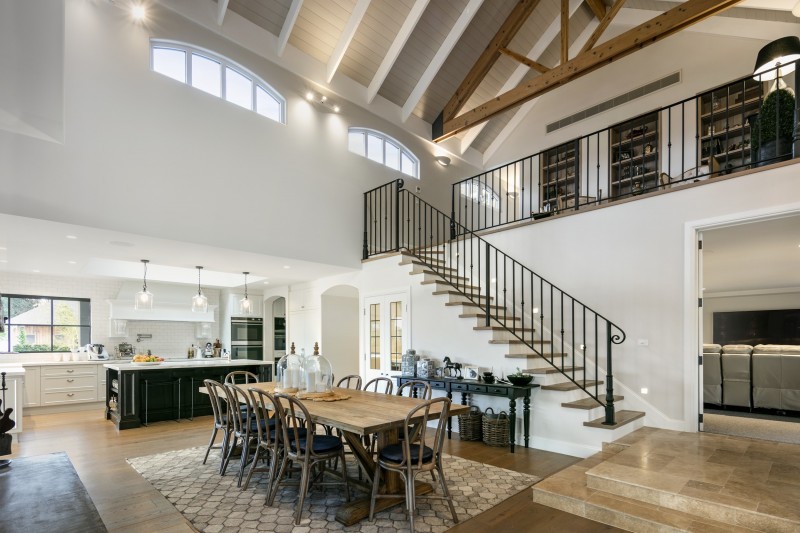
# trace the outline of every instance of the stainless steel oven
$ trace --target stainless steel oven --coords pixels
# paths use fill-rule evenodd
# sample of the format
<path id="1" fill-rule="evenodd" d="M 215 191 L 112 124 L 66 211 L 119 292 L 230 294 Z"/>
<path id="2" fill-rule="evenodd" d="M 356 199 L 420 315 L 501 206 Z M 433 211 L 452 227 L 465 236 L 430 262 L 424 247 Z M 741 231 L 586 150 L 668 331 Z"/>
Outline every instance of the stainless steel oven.
<path id="1" fill-rule="evenodd" d="M 233 317 L 231 320 L 231 342 L 232 346 L 252 343 L 263 344 L 263 319 L 250 317 Z"/>
<path id="2" fill-rule="evenodd" d="M 246 345 L 233 345 L 231 348 L 231 359 L 240 359 L 263 360 L 263 345 L 259 344 L 250 344 Z"/>

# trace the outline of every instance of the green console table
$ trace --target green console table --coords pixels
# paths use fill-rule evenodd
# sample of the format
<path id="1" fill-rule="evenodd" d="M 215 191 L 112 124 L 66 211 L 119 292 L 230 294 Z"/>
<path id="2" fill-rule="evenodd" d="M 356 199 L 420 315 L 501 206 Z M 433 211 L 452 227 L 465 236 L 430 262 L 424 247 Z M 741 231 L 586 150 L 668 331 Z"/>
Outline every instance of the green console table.
<path id="1" fill-rule="evenodd" d="M 516 405 L 518 397 L 523 399 L 523 418 L 524 446 L 529 448 L 530 426 L 530 399 L 532 389 L 540 386 L 535 384 L 519 386 L 495 383 L 487 384 L 481 381 L 464 379 L 448 378 L 422 378 L 402 375 L 396 377 L 398 386 L 406 382 L 415 380 L 426 382 L 435 390 L 442 390 L 446 392 L 448 398 L 452 400 L 454 392 L 461 392 L 461 405 L 467 405 L 468 395 L 480 395 L 509 398 L 509 446 L 512 454 L 515 450 L 516 422 Z M 451 421 L 448 419 L 448 439 L 452 433 Z"/>

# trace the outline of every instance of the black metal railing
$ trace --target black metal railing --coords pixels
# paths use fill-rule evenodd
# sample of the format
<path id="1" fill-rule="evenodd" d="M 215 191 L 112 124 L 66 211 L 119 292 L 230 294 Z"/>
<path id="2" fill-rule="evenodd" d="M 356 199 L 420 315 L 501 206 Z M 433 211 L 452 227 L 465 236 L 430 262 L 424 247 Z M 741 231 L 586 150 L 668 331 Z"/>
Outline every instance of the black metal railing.
<path id="1" fill-rule="evenodd" d="M 479 319 L 482 326 L 527 352 L 535 353 L 605 407 L 605 424 L 614 425 L 614 404 L 612 362 L 613 346 L 625 341 L 625 331 L 606 318 L 477 235 L 450 217 L 403 188 L 403 180 L 397 180 L 364 193 L 364 259 L 389 252 L 408 253 L 452 288 L 453 296 L 475 310 L 470 314 Z M 600 386 L 605 382 L 605 398 L 603 399 Z"/>
<path id="2" fill-rule="evenodd" d="M 767 86 L 783 66 L 763 73 L 758 79 L 749 76 L 534 154 L 455 183 L 451 192 L 451 218 L 467 229 L 477 231 L 520 221 L 547 217 L 558 212 L 582 209 L 670 188 L 784 160 L 800 154 L 794 154 L 793 145 L 797 138 L 795 97 L 786 91 L 773 91 Z"/>

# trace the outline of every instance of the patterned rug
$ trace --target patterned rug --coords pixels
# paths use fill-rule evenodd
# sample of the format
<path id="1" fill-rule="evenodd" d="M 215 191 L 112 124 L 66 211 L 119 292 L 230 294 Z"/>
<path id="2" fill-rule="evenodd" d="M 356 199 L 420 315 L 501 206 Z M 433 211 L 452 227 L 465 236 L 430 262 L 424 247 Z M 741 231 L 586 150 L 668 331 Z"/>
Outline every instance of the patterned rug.
<path id="1" fill-rule="evenodd" d="M 265 474 L 255 473 L 246 492 L 236 488 L 236 465 L 231 464 L 225 476 L 218 475 L 219 453 L 213 450 L 206 465 L 202 465 L 205 446 L 128 459 L 128 463 L 158 490 L 200 531 L 207 533 L 226 531 L 264 531 L 280 533 L 319 533 L 329 531 L 399 533 L 410 531 L 404 506 L 399 505 L 375 515 L 375 523 L 366 519 L 358 524 L 346 527 L 334 520 L 337 509 L 345 501 L 342 487 L 312 487 L 304 506 L 300 526 L 295 526 L 293 518 L 297 493 L 296 487 L 281 488 L 272 507 L 264 505 L 266 490 Z M 540 480 L 536 477 L 446 455 L 443 467 L 459 520 L 464 521 L 490 508 Z M 416 532 L 442 533 L 454 525 L 446 501 L 420 498 L 417 502 L 419 519 L 415 520 Z M 357 478 L 357 470 L 350 459 L 347 466 Z M 365 493 L 351 489 L 351 497 L 363 497 Z M 430 481 L 430 475 L 417 478 L 424 481 Z"/>

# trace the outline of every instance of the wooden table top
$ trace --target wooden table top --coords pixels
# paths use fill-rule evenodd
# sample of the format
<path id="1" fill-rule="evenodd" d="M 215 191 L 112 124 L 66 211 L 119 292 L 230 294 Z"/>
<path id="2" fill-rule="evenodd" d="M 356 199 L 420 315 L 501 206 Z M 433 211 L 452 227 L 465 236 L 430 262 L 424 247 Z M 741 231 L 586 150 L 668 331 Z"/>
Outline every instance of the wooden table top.
<path id="1" fill-rule="evenodd" d="M 303 402 L 314 422 L 335 427 L 341 430 L 361 435 L 368 435 L 402 427 L 409 411 L 414 407 L 421 404 L 424 400 L 359 390 L 332 387 L 333 391 L 350 396 L 350 399 L 330 402 L 321 402 L 307 401 Z M 249 383 L 241 388 L 256 388 L 272 393 L 279 384 L 275 382 Z M 470 407 L 452 403 L 449 413 L 454 416 L 468 412 Z M 437 418 L 441 406 L 435 405 L 431 412 L 431 418 Z M 205 392 L 204 386 L 200 392 Z"/>

